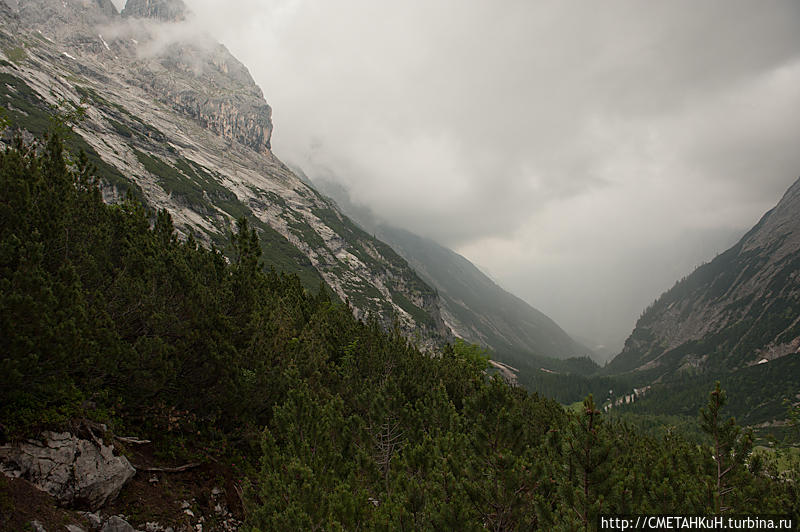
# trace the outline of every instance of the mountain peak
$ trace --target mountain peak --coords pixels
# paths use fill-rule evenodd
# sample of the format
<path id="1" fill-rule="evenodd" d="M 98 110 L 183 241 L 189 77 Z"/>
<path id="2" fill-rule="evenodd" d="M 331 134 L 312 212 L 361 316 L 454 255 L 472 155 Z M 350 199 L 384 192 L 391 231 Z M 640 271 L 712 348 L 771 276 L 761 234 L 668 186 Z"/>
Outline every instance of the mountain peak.
<path id="1" fill-rule="evenodd" d="M 186 6 L 182 0 L 128 0 L 122 12 L 122 16 L 141 18 L 151 18 L 169 22 L 174 22 L 184 20 L 186 16 L 187 10 Z"/>

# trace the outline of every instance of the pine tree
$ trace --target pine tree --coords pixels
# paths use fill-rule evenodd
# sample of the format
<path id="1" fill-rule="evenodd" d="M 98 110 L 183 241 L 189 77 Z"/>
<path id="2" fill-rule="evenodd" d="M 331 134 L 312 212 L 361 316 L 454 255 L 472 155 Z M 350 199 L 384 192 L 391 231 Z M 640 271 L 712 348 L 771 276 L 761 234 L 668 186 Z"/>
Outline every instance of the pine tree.
<path id="1" fill-rule="evenodd" d="M 567 428 L 565 440 L 567 466 L 566 478 L 562 480 L 562 496 L 568 508 L 566 514 L 561 516 L 569 522 L 576 523 L 585 530 L 589 530 L 600 511 L 606 508 L 605 499 L 605 486 L 608 474 L 611 445 L 606 435 L 607 428 L 601 419 L 601 413 L 596 407 L 591 394 L 584 400 L 580 413 L 573 417 Z"/>
<path id="2" fill-rule="evenodd" d="M 714 390 L 710 393 L 708 402 L 706 407 L 700 410 L 701 424 L 702 429 L 713 439 L 713 455 L 716 468 L 713 507 L 716 514 L 730 511 L 732 507 L 728 502 L 736 487 L 729 480 L 744 464 L 752 449 L 753 444 L 752 435 L 749 431 L 743 434 L 740 426 L 737 425 L 733 417 L 723 421 L 721 411 L 727 402 L 727 396 L 725 391 L 721 389 L 719 381 L 717 381 Z"/>

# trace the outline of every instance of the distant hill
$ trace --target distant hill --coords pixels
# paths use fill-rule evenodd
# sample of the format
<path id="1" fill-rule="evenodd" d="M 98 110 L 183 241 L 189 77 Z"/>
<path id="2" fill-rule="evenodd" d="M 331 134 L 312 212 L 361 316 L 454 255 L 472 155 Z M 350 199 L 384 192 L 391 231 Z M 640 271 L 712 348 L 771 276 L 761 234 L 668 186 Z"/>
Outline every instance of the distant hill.
<path id="1" fill-rule="evenodd" d="M 585 356 L 590 353 L 589 349 L 576 342 L 550 318 L 521 299 L 505 290 L 497 284 L 463 256 L 430 240 L 404 230 L 382 225 L 377 228 L 377 236 L 387 242 L 432 286 L 438 291 L 442 304 L 442 315 L 445 322 L 457 335 L 471 342 L 486 345 L 504 357 L 532 355 L 562 359 Z"/>
<path id="2" fill-rule="evenodd" d="M 800 179 L 790 187 L 776 207 L 768 212 L 737 244 L 677 283 L 645 310 L 621 352 L 608 366 L 608 370 L 615 373 L 634 371 L 644 373 L 653 378 L 679 373 L 692 375 L 713 372 L 730 371 L 796 354 L 800 349 Z"/>
<path id="3" fill-rule="evenodd" d="M 649 414 L 695 416 L 698 409 L 706 401 L 709 388 L 718 380 L 729 390 L 731 412 L 746 423 L 770 432 L 781 426 L 786 416 L 786 401 L 795 404 L 800 400 L 800 236 L 800 183 L 799 179 L 788 190 L 775 208 L 771 210 L 735 245 L 678 282 L 644 311 L 621 352 L 604 368 L 604 372 L 640 386 L 652 385 L 651 391 L 634 405 L 623 409 Z"/>

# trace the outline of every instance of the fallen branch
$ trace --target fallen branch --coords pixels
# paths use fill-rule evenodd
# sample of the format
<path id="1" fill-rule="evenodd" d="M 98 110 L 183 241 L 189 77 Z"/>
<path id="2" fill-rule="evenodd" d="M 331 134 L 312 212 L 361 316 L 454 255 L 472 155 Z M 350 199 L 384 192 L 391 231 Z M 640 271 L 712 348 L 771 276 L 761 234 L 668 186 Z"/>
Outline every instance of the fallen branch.
<path id="1" fill-rule="evenodd" d="M 85 419 L 82 421 L 82 425 L 86 430 L 89 434 L 91 438 L 97 446 L 98 448 L 102 448 L 104 446 L 104 442 L 97 438 L 93 431 L 93 428 L 100 430 L 105 431 L 105 426 L 97 423 L 92 422 Z"/>
<path id="2" fill-rule="evenodd" d="M 175 473 L 198 467 L 202 464 L 200 463 L 190 463 L 181 466 L 175 467 L 169 467 L 165 468 L 159 467 L 142 467 L 132 464 L 137 471 L 156 472 Z"/>
<path id="3" fill-rule="evenodd" d="M 233 485 L 242 506 L 242 509 L 245 516 L 248 516 L 249 512 L 243 496 L 243 491 L 241 487 L 236 483 L 233 484 Z"/>

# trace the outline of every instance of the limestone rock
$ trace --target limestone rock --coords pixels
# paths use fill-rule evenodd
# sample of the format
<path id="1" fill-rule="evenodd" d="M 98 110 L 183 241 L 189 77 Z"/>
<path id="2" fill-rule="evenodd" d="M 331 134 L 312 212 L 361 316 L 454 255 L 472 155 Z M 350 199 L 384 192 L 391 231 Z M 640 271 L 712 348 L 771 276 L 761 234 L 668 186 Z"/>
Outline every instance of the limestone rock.
<path id="1" fill-rule="evenodd" d="M 186 15 L 186 7 L 182 0 L 128 0 L 122 12 L 122 16 L 130 16 L 140 18 L 152 18 L 164 21 L 176 21 L 183 20 Z"/>
<path id="2" fill-rule="evenodd" d="M 88 522 L 91 530 L 98 530 L 102 525 L 103 521 L 101 517 L 96 513 L 84 512 L 81 514 Z"/>
<path id="3" fill-rule="evenodd" d="M 119 516 L 111 516 L 106 522 L 100 532 L 136 532 L 133 526 L 129 524 L 126 520 Z"/>
<path id="4" fill-rule="evenodd" d="M 608 364 L 608 372 L 653 371 L 662 379 L 671 373 L 734 370 L 795 354 L 800 348 L 797 309 L 800 303 L 800 178 L 787 191 L 777 205 L 765 214 L 758 223 L 733 246 L 677 283 L 644 311 L 622 352 Z"/>
<path id="5" fill-rule="evenodd" d="M 136 472 L 125 457 L 113 455 L 113 446 L 103 445 L 99 447 L 91 441 L 80 439 L 68 433 L 45 432 L 42 436 L 43 441 L 30 440 L 19 444 L 0 447 L 0 470 L 8 476 L 26 479 L 53 496 L 63 506 L 80 507 L 96 510 L 115 498 L 125 484 Z"/>

